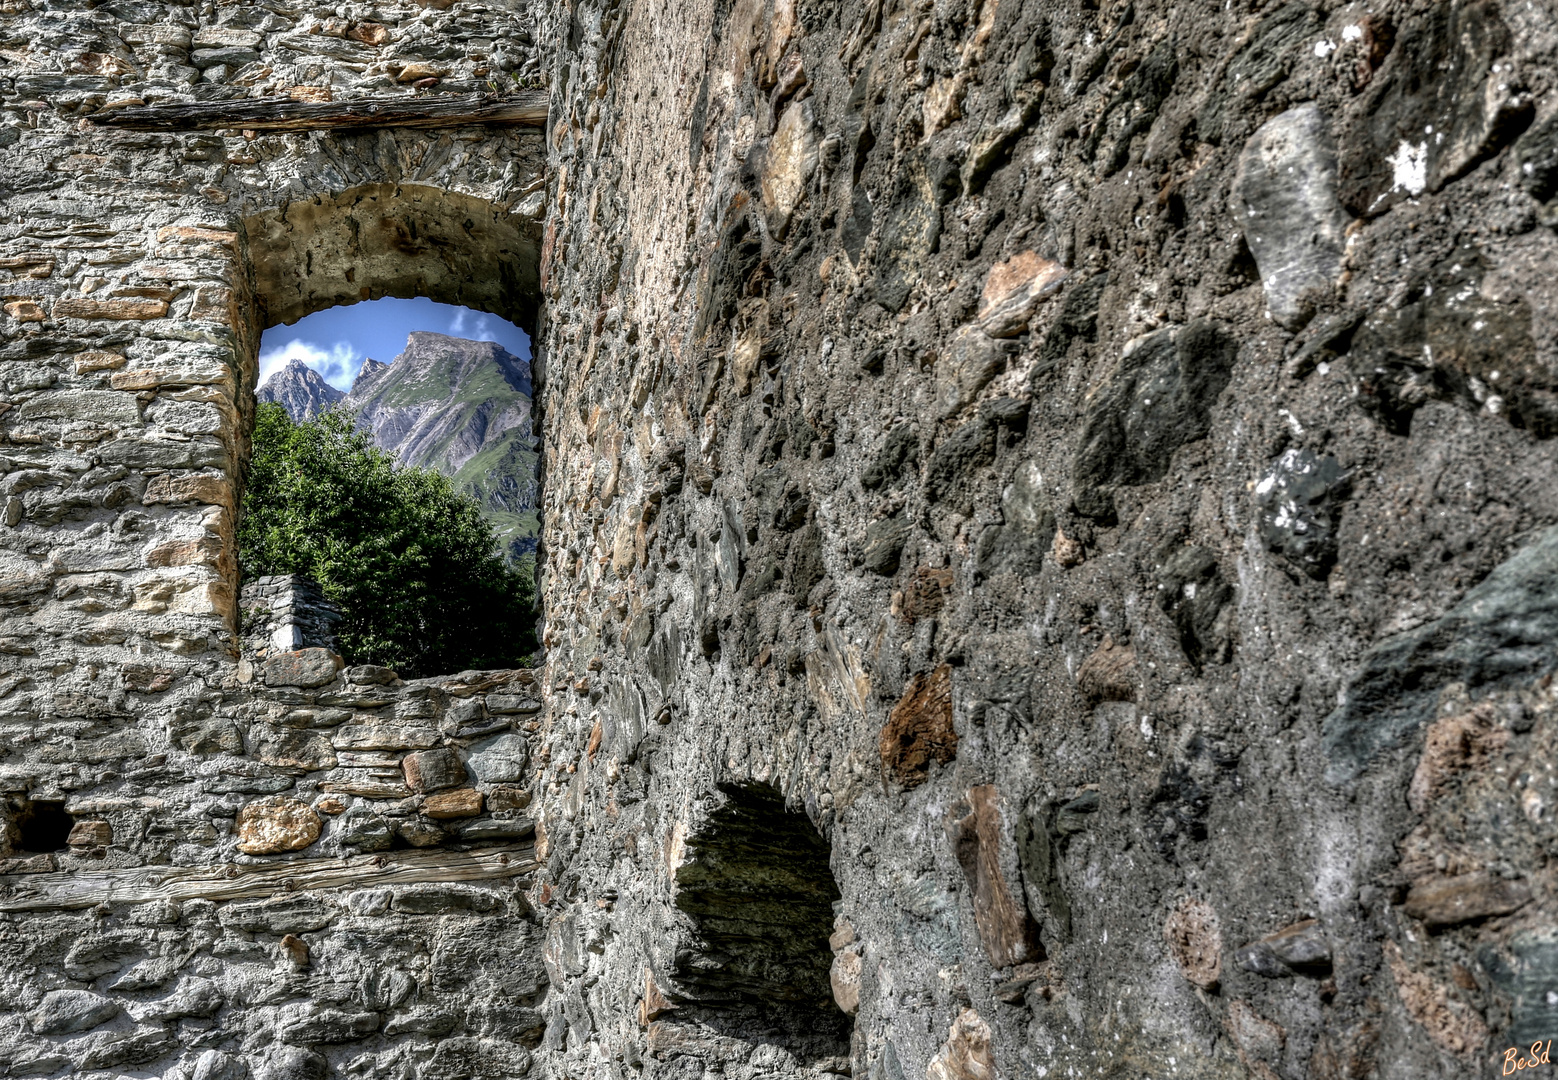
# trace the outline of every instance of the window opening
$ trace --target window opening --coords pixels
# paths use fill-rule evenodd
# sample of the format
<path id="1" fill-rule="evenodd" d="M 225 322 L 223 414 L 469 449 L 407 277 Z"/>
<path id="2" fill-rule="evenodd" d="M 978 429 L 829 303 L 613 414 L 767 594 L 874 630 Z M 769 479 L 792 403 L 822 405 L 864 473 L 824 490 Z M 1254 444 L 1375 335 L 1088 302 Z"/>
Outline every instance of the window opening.
<path id="1" fill-rule="evenodd" d="M 332 307 L 265 331 L 260 344 L 254 448 L 240 531 L 245 639 L 258 635 L 280 648 L 329 643 L 353 662 L 383 664 L 411 677 L 474 667 L 517 667 L 533 648 L 535 555 L 538 536 L 538 442 L 533 431 L 530 339 L 523 329 L 495 315 L 420 297 L 383 299 Z M 312 586 L 341 617 L 315 628 L 319 606 L 307 593 Z M 495 542 L 503 567 L 479 556 L 487 536 Z M 467 520 L 473 504 L 481 522 Z"/>

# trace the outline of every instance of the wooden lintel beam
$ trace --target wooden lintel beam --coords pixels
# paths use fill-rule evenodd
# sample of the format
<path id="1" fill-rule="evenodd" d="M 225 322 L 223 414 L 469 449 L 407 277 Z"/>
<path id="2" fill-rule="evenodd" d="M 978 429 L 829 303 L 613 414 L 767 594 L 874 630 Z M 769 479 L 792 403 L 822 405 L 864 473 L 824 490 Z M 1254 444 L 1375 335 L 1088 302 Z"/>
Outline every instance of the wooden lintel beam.
<path id="1" fill-rule="evenodd" d="M 161 104 L 104 110 L 86 117 L 94 124 L 138 131 L 178 132 L 212 130 L 294 131 L 393 127 L 442 128 L 469 125 L 544 125 L 548 110 L 548 94 L 544 91 L 528 91 L 501 98 L 485 94 L 397 96 L 377 95 L 336 102 L 303 102 L 277 98 L 246 99 L 218 102 Z"/>
<path id="2" fill-rule="evenodd" d="M 206 899 L 215 901 L 261 897 L 310 890 L 411 883 L 472 881 L 517 876 L 538 869 L 532 844 L 458 852 L 438 849 L 389 852 L 384 854 L 261 864 L 189 867 L 153 866 L 118 869 L 0 876 L 0 912 L 84 909 L 104 903 L 136 904 L 162 900 Z"/>

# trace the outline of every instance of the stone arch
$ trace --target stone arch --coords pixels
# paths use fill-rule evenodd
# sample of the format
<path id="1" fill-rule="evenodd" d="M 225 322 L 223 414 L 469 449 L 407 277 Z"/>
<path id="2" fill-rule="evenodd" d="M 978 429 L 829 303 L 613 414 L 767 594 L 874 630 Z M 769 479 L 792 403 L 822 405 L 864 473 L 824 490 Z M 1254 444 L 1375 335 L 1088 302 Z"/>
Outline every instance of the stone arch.
<path id="1" fill-rule="evenodd" d="M 538 300 L 539 233 L 534 221 L 481 198 L 451 189 L 418 184 L 379 182 L 296 200 L 243 218 L 258 328 L 290 323 L 324 308 L 384 297 L 427 297 L 440 302 L 482 309 L 534 331 Z"/>

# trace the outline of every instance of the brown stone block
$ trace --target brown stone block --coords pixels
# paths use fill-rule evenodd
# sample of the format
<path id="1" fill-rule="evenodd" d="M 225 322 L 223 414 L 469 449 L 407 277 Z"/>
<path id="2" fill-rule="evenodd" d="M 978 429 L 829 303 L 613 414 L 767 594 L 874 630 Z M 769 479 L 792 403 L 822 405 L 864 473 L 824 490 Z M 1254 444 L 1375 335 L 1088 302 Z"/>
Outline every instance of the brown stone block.
<path id="1" fill-rule="evenodd" d="M 126 665 L 122 670 L 122 681 L 127 689 L 145 693 L 160 693 L 172 687 L 175 673 L 171 669 L 153 667 L 145 665 Z"/>
<path id="2" fill-rule="evenodd" d="M 394 831 L 399 837 L 412 847 L 423 848 L 437 846 L 445 840 L 447 835 L 444 830 L 428 821 L 417 819 L 395 822 Z"/>
<path id="3" fill-rule="evenodd" d="M 518 810 L 528 807 L 532 798 L 531 791 L 514 784 L 500 784 L 494 786 L 488 793 L 486 799 L 488 808 L 493 811 Z"/>
<path id="4" fill-rule="evenodd" d="M 305 848 L 317 840 L 322 830 L 322 820 L 308 804 L 295 798 L 284 796 L 273 796 L 244 806 L 239 810 L 236 820 L 239 850 L 252 855 L 275 854 Z"/>
<path id="5" fill-rule="evenodd" d="M 103 351 L 89 351 L 75 355 L 75 369 L 77 374 L 85 374 L 97 371 L 122 368 L 127 362 L 126 357 L 120 354 Z"/>
<path id="6" fill-rule="evenodd" d="M 151 567 L 165 567 L 195 565 L 217 565 L 222 555 L 222 545 L 217 538 L 208 536 L 197 540 L 173 541 L 153 547 L 146 555 L 146 566 Z"/>
<path id="7" fill-rule="evenodd" d="M 18 256 L 0 257 L 0 269 L 15 271 L 25 271 L 30 278 L 47 278 L 52 274 L 55 263 L 51 256 L 44 254 L 32 254 Z"/>
<path id="8" fill-rule="evenodd" d="M 952 723 L 951 666 L 943 664 L 928 675 L 917 674 L 912 677 L 902 697 L 891 713 L 881 733 L 879 746 L 884 772 L 904 788 L 915 787 L 927 779 L 931 762 L 948 763 L 956 757 L 958 738 Z"/>
<path id="9" fill-rule="evenodd" d="M 309 947 L 305 941 L 293 934 L 286 934 L 281 940 L 280 944 L 282 951 L 294 969 L 303 970 L 309 967 L 310 963 Z"/>
<path id="10" fill-rule="evenodd" d="M 1478 919 L 1511 913 L 1531 901 L 1531 891 L 1524 882 L 1493 877 L 1484 871 L 1452 877 L 1427 877 L 1414 882 L 1405 900 L 1404 910 L 1410 917 L 1421 920 L 1430 929 L 1450 926 Z"/>
<path id="11" fill-rule="evenodd" d="M 23 300 L 5 304 L 5 310 L 7 314 L 21 322 L 41 322 L 46 318 L 46 314 L 41 306 L 34 301 L 28 300 Z"/>
<path id="12" fill-rule="evenodd" d="M 1082 663 L 1077 672 L 1077 685 L 1089 702 L 1130 702 L 1136 699 L 1135 654 L 1132 648 L 1115 644 L 1107 635 L 1099 648 Z"/>
<path id="13" fill-rule="evenodd" d="M 95 820 L 77 821 L 72 828 L 67 839 L 67 844 L 74 848 L 88 848 L 108 845 L 112 843 L 113 833 L 111 824 L 107 821 Z"/>
<path id="14" fill-rule="evenodd" d="M 442 78 L 446 73 L 443 69 L 431 63 L 423 62 L 413 62 L 406 65 L 397 77 L 399 82 L 406 83 L 415 82 L 429 78 Z"/>
<path id="15" fill-rule="evenodd" d="M 110 377 L 110 385 L 117 390 L 134 391 L 156 389 L 161 385 L 163 373 L 144 369 L 139 369 L 130 371 L 117 373 Z"/>
<path id="16" fill-rule="evenodd" d="M 232 246 L 236 243 L 236 233 L 232 231 L 183 226 L 166 226 L 158 230 L 157 240 L 163 244 L 171 241 L 192 242 L 207 242 Z"/>
<path id="17" fill-rule="evenodd" d="M 88 298 L 65 298 L 56 302 L 53 309 L 53 317 L 107 320 L 149 320 L 166 316 L 169 304 L 166 300 L 135 298 L 109 299 L 99 300 Z"/>
<path id="18" fill-rule="evenodd" d="M 233 503 L 233 491 L 231 483 L 224 475 L 212 473 L 195 473 L 178 476 L 164 473 L 155 477 L 148 483 L 142 502 L 148 505 L 164 503 L 194 502 L 231 507 Z"/>
<path id="19" fill-rule="evenodd" d="M 471 788 L 462 788 L 428 796 L 422 806 L 422 813 L 435 820 L 445 820 L 477 816 L 482 811 L 483 799 L 481 792 Z"/>
<path id="20" fill-rule="evenodd" d="M 1085 551 L 1082 544 L 1066 535 L 1063 530 L 1057 529 L 1051 548 L 1051 555 L 1059 565 L 1067 569 L 1080 565 L 1085 559 Z"/>
<path id="21" fill-rule="evenodd" d="M 402 767 L 408 786 L 414 791 L 420 793 L 454 787 L 464 782 L 466 778 L 466 770 L 457 755 L 449 749 L 439 748 L 408 754 L 402 762 Z"/>
<path id="22" fill-rule="evenodd" d="M 905 622 L 911 625 L 922 619 L 936 616 L 940 613 L 946 597 L 951 591 L 954 573 L 951 569 L 935 569 L 923 566 L 916 569 L 902 591 L 898 613 Z"/>
<path id="23" fill-rule="evenodd" d="M 1027 329 L 1031 317 L 1040 300 L 1054 293 L 1071 273 L 1058 263 L 1040 257 L 1036 252 L 1029 250 L 1017 254 L 991 268 L 983 290 L 979 314 L 980 326 L 990 336 L 1000 338 L 1013 336 Z"/>
<path id="24" fill-rule="evenodd" d="M 389 38 L 389 28 L 381 24 L 370 22 L 363 22 L 355 25 L 347 31 L 346 37 L 367 45 L 376 47 L 384 44 Z"/>
<path id="25" fill-rule="evenodd" d="M 1215 910 L 1206 902 L 1190 897 L 1184 897 L 1165 921 L 1163 933 L 1171 954 L 1184 977 L 1193 984 L 1207 990 L 1215 989 L 1220 981 L 1222 943 L 1219 920 Z"/>
<path id="26" fill-rule="evenodd" d="M 955 853 L 969 887 L 977 929 L 993 967 L 1000 968 L 1045 958 L 1037 929 L 1024 904 L 1015 901 L 1007 882 L 1007 869 L 1016 877 L 1016 852 L 1004 822 L 998 789 L 992 785 L 980 785 L 969 790 L 967 803 L 956 810 L 950 829 Z"/>
<path id="27" fill-rule="evenodd" d="M 304 688 L 320 687 L 334 681 L 344 664 L 341 657 L 326 648 L 307 648 L 274 656 L 267 659 L 264 666 L 264 681 L 266 686 L 290 686 Z"/>
<path id="28" fill-rule="evenodd" d="M 114 389 L 135 391 L 144 390 L 156 390 L 207 385 L 230 385 L 233 377 L 231 369 L 213 365 L 204 370 L 176 369 L 138 369 L 115 373 L 110 379 L 110 384 Z"/>

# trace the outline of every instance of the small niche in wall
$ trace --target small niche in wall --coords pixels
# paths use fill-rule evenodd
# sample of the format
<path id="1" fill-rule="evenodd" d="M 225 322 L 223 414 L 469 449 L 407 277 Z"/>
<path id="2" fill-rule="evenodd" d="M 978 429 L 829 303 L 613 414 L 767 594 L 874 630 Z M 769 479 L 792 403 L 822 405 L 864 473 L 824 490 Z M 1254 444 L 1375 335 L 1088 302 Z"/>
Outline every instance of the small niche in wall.
<path id="1" fill-rule="evenodd" d="M 64 809 L 64 803 L 59 801 L 20 799 L 12 802 L 7 838 L 13 853 L 24 854 L 55 852 L 65 849 L 74 823 L 73 819 Z"/>
<path id="2" fill-rule="evenodd" d="M 696 935 L 691 947 L 678 955 L 672 974 L 688 1009 L 727 1033 L 779 1042 L 804 1061 L 847 1055 L 851 1020 L 835 1005 L 829 977 L 833 957 L 829 937 L 834 928 L 834 904 L 841 896 L 830 869 L 831 847 L 802 810 L 791 810 L 775 787 L 759 783 L 721 784 L 724 802 L 687 836 L 688 859 L 677 870 L 676 906 L 689 915 Z"/>

